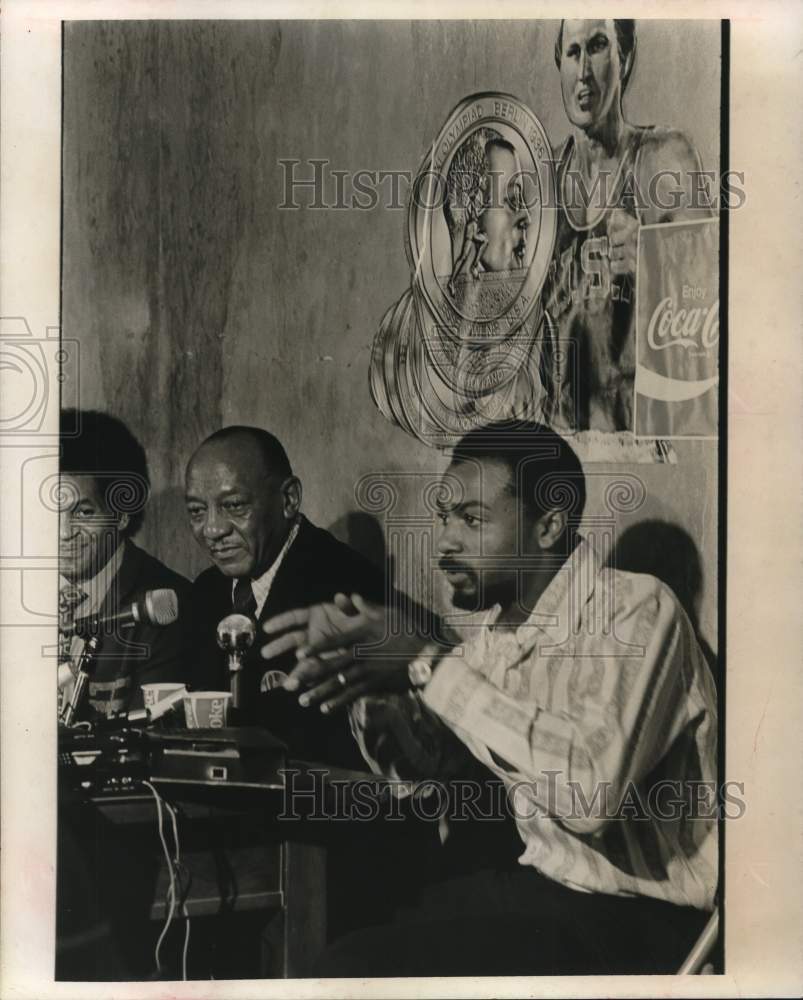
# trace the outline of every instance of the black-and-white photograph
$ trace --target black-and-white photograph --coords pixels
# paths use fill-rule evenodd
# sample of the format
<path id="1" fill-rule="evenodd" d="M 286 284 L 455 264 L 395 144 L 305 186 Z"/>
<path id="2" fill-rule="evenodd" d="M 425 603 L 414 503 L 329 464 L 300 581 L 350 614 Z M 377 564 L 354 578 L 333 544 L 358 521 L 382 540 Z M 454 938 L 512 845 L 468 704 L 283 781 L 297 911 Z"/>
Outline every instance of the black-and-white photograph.
<path id="1" fill-rule="evenodd" d="M 59 479 L 51 491 L 59 516 L 58 762 L 57 981 L 700 973 L 724 971 L 721 821 L 744 806 L 717 766 L 721 694 L 719 399 L 721 218 L 744 194 L 721 158 L 728 31 L 721 21 L 587 20 L 536 21 L 75 21 L 63 23 L 61 342 L 80 345 L 78 371 L 62 391 Z"/>
<path id="2" fill-rule="evenodd" d="M 800 305 L 792 272 L 801 252 L 795 142 L 789 128 L 803 23 L 782 7 L 637 5 L 634 19 L 570 18 L 578 6 L 351 6 L 171 0 L 8 0 L 0 17 L 0 710 L 0 996 L 43 998 L 437 996 L 799 995 L 801 859 L 796 788 L 803 685 L 792 651 L 800 639 L 799 499 L 789 487 L 799 469 Z"/>

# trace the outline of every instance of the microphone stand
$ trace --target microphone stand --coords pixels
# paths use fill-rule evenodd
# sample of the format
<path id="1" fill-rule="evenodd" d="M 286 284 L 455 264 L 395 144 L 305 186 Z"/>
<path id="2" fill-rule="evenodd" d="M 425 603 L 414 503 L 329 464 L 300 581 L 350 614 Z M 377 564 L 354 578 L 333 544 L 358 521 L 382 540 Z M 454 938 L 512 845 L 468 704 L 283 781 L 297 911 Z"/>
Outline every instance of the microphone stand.
<path id="1" fill-rule="evenodd" d="M 72 726 L 77 711 L 81 704 L 86 692 L 87 687 L 95 666 L 95 658 L 101 644 L 100 636 L 96 634 L 87 638 L 78 662 L 78 669 L 72 694 L 69 702 L 61 718 L 65 726 Z"/>
<path id="2" fill-rule="evenodd" d="M 243 666 L 243 652 L 238 649 L 232 649 L 228 655 L 228 667 L 230 675 L 230 688 L 232 695 L 232 708 L 236 710 L 241 709 L 240 685 Z"/>
<path id="3" fill-rule="evenodd" d="M 219 647 L 227 653 L 230 682 L 230 689 L 232 694 L 231 705 L 232 709 L 238 710 L 242 707 L 241 700 L 241 679 L 245 655 L 255 640 L 256 628 L 254 621 L 247 616 L 238 613 L 234 613 L 221 620 L 217 628 L 217 640 Z"/>

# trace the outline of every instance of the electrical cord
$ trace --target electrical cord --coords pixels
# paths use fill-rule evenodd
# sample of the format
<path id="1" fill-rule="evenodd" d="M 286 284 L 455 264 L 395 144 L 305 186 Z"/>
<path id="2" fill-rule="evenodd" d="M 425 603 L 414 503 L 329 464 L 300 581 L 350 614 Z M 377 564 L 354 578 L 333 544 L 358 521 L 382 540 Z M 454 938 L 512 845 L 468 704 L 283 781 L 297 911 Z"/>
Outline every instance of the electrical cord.
<path id="1" fill-rule="evenodd" d="M 157 813 L 158 831 L 168 869 L 169 883 L 167 894 L 168 908 L 167 916 L 155 947 L 154 958 L 158 974 L 163 975 L 160 953 L 162 945 L 173 919 L 175 911 L 175 872 L 165 836 L 164 829 L 163 801 L 158 791 L 150 782 L 144 780 L 143 784 L 150 790 L 156 803 Z"/>
<path id="2" fill-rule="evenodd" d="M 177 817 L 176 809 L 165 800 L 164 804 L 170 814 L 175 846 L 175 853 L 174 864 L 181 895 L 181 908 L 185 923 L 185 930 L 182 954 L 182 980 L 187 982 L 187 964 L 191 927 L 190 918 L 186 903 L 186 897 L 189 886 L 186 891 L 182 886 L 180 870 L 185 870 L 181 862 Z"/>

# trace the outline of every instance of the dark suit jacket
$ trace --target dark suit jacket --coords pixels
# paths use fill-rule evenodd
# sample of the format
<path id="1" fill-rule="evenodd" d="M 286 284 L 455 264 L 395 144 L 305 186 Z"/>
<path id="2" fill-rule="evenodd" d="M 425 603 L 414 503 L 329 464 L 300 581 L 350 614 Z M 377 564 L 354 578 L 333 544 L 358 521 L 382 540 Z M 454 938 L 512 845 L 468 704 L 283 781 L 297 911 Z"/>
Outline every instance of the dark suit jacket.
<path id="1" fill-rule="evenodd" d="M 328 719 L 315 708 L 303 709 L 298 705 L 297 697 L 279 688 L 260 694 L 260 681 L 267 670 L 290 671 L 296 661 L 293 653 L 272 661 L 262 660 L 259 649 L 268 640 L 258 627 L 256 642 L 245 659 L 241 681 L 242 708 L 238 723 L 264 725 L 288 744 L 289 754 L 304 758 L 365 768 L 364 762 L 351 735 L 345 712 Z M 336 592 L 359 593 L 371 600 L 385 601 L 384 574 L 356 552 L 302 517 L 299 532 L 279 568 L 259 617 L 258 626 L 272 616 L 292 609 L 332 600 Z M 194 585 L 194 603 L 198 616 L 196 663 L 199 677 L 208 690 L 228 690 L 230 685 L 226 656 L 217 646 L 216 629 L 220 620 L 232 611 L 232 580 L 214 566 L 200 574 Z"/>
<path id="2" fill-rule="evenodd" d="M 87 718 L 96 713 L 103 715 L 142 707 L 141 684 L 163 682 L 190 682 L 189 670 L 193 627 L 191 608 L 192 588 L 187 580 L 138 547 L 130 540 L 126 540 L 121 566 L 99 610 L 100 617 L 111 615 L 143 598 L 147 590 L 166 588 L 176 590 L 179 604 L 179 619 L 171 625 L 159 627 L 143 623 L 124 629 L 117 628 L 103 635 L 98 657 L 81 717 Z"/>

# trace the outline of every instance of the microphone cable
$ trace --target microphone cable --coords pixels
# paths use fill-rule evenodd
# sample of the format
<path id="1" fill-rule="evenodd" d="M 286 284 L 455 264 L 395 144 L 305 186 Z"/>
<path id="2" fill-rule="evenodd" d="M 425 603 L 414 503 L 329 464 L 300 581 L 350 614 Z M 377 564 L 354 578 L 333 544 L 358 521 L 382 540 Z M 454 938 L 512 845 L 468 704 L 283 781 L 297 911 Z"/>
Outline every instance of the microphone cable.
<path id="1" fill-rule="evenodd" d="M 191 926 L 189 914 L 186 903 L 186 897 L 189 890 L 189 880 L 185 889 L 182 884 L 181 871 L 187 871 L 181 860 L 176 810 L 170 803 L 163 799 L 155 787 L 148 781 L 143 781 L 144 786 L 150 790 L 156 804 L 158 831 L 168 871 L 169 883 L 166 896 L 167 916 L 155 947 L 154 958 L 158 975 L 164 975 L 161 958 L 161 948 L 174 918 L 177 901 L 177 885 L 179 890 L 181 911 L 185 922 L 185 930 L 182 954 L 182 980 L 187 981 L 187 965 Z M 171 855 L 165 834 L 164 810 L 167 810 L 171 823 L 174 845 L 174 858 Z"/>
<path id="2" fill-rule="evenodd" d="M 179 836 L 178 832 L 177 811 L 170 803 L 164 800 L 164 804 L 170 815 L 175 847 L 175 857 L 174 861 L 176 878 L 179 888 L 182 914 L 185 924 L 184 942 L 182 952 L 182 980 L 187 982 L 187 971 L 188 953 L 191 930 L 191 922 L 186 901 L 190 885 L 189 877 L 185 888 L 182 883 L 182 871 L 189 873 L 181 861 Z"/>
<path id="3" fill-rule="evenodd" d="M 155 800 L 157 811 L 158 832 L 168 869 L 169 881 L 169 886 L 167 894 L 168 906 L 167 916 L 155 947 L 154 957 L 157 971 L 161 977 L 163 973 L 160 955 L 161 946 L 172 921 L 175 907 L 175 877 L 172 862 L 164 833 L 162 800 L 160 794 L 149 781 L 142 782 L 151 792 Z"/>

